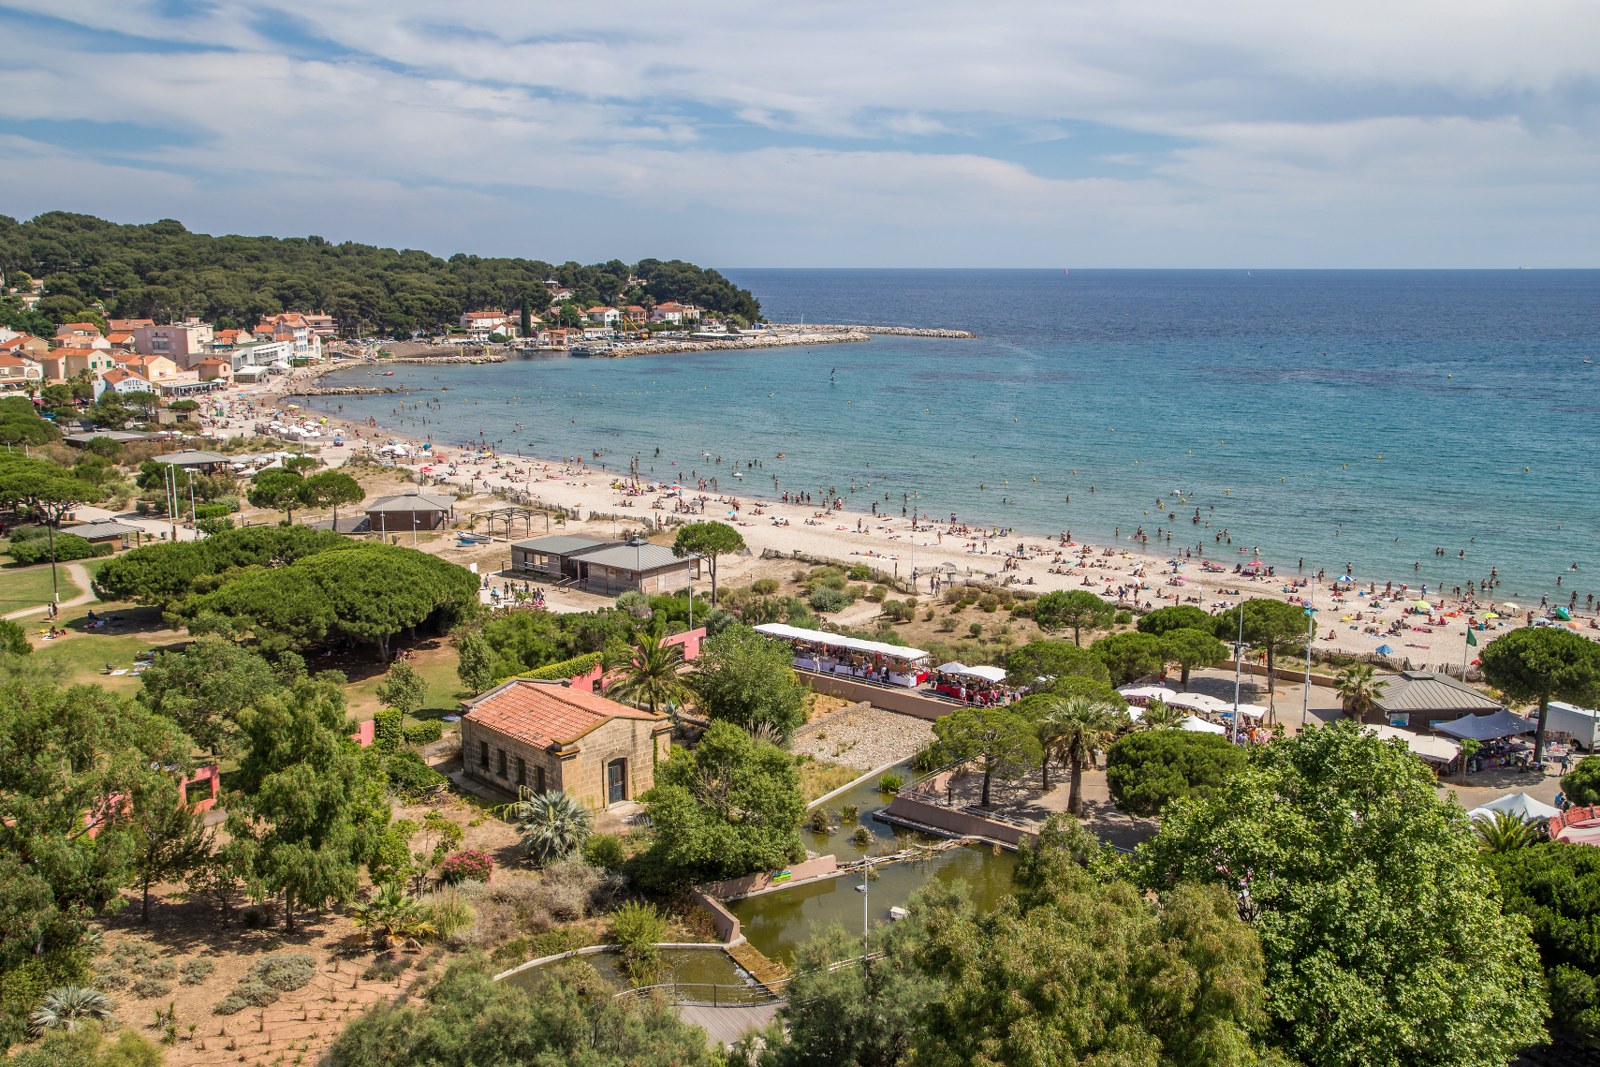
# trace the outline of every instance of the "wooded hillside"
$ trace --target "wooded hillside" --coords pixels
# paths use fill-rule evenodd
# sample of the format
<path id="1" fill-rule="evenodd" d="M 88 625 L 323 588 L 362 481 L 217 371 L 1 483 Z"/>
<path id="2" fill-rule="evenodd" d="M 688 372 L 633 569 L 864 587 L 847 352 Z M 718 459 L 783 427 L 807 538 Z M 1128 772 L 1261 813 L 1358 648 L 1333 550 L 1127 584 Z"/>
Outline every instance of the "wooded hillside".
<path id="1" fill-rule="evenodd" d="M 9 300 L 0 301 L 0 323 L 38 332 L 44 320 L 56 325 L 99 303 L 109 317 L 148 317 L 164 323 L 193 314 L 222 328 L 249 327 L 262 316 L 287 310 L 324 311 L 336 317 L 343 333 L 401 334 L 455 324 L 463 311 L 490 308 L 516 311 L 525 300 L 536 315 L 550 306 L 549 279 L 557 280 L 583 306 L 605 303 L 649 305 L 674 300 L 752 321 L 761 315 L 758 301 L 717 272 L 680 261 L 645 260 L 631 266 L 616 260 L 589 266 L 516 258 L 487 258 L 459 253 L 445 260 L 422 251 L 330 242 L 318 236 L 289 238 L 195 235 L 174 219 L 142 225 L 122 225 L 79 213 L 51 212 L 23 222 L 0 215 L 0 266 L 10 287 L 41 277 L 47 287 L 34 317 Z"/>

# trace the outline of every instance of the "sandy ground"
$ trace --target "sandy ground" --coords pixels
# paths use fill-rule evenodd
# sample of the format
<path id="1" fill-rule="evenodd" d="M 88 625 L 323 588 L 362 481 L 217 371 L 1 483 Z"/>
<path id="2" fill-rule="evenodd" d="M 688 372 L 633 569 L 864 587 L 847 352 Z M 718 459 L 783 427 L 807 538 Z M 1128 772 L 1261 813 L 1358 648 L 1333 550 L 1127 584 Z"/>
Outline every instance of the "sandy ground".
<path id="1" fill-rule="evenodd" d="M 809 504 L 772 502 L 729 491 L 730 476 L 719 479 L 720 488 L 688 486 L 679 494 L 654 483 L 627 484 L 617 473 L 596 469 L 579 456 L 558 460 L 496 455 L 441 445 L 431 456 L 402 462 L 397 469 L 460 492 L 487 495 L 497 488 L 525 493 L 535 501 L 601 517 L 621 534 L 633 523 L 653 527 L 670 518 L 727 520 L 739 527 L 752 554 L 721 561 L 719 583 L 725 586 L 753 579 L 762 553 L 859 561 L 916 582 L 921 596 L 928 596 L 937 581 L 948 584 L 970 579 L 1006 583 L 1035 592 L 1083 588 L 1119 603 L 1151 607 L 1190 602 L 1215 613 L 1247 598 L 1270 597 L 1312 604 L 1317 611 L 1317 647 L 1366 655 L 1385 647 L 1392 664 L 1459 672 L 1469 650 L 1464 640 L 1470 619 L 1487 627 L 1477 636 L 1481 647 L 1501 630 L 1527 623 L 1525 608 L 1515 618 L 1489 604 L 1428 591 L 1424 609 L 1421 588 L 1386 581 L 1336 582 L 1337 575 L 1254 575 L 1233 573 L 1250 556 L 1227 552 L 1223 573 L 1205 572 L 1201 561 L 1057 537 L 1024 536 L 998 527 L 942 521 L 950 516 L 881 516 Z M 284 396 L 316 375 L 303 369 L 286 381 L 217 394 L 230 412 L 212 431 L 224 435 L 245 433 L 262 414 L 286 410 Z M 390 442 L 418 444 L 380 428 L 346 425 L 343 448 L 320 442 L 321 457 L 335 466 L 355 453 Z M 482 546 L 485 565 L 509 558 L 506 545 Z M 1582 633 L 1598 636 L 1593 620 L 1585 620 Z M 750 471 L 750 483 L 770 476 Z M 543 530 L 513 531 L 518 537 Z"/>

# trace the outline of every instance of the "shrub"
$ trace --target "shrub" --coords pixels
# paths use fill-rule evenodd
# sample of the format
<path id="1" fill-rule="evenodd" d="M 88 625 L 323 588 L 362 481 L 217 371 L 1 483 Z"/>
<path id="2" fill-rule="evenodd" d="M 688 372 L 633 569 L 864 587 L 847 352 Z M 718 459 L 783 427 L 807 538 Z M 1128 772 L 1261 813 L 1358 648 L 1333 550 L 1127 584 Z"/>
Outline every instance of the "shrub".
<path id="1" fill-rule="evenodd" d="M 218 1002 L 213 1009 L 214 1014 L 225 1016 L 235 1014 L 250 1006 L 249 1002 L 239 996 L 230 994 Z"/>
<path id="2" fill-rule="evenodd" d="M 1131 611 L 1127 610 L 1120 610 L 1115 613 L 1113 620 L 1113 625 L 1128 625 L 1133 623 L 1133 615 Z"/>
<path id="3" fill-rule="evenodd" d="M 858 563 L 853 565 L 848 569 L 847 574 L 848 578 L 853 581 L 864 582 L 871 581 L 873 577 L 873 572 L 870 567 L 865 564 Z"/>
<path id="4" fill-rule="evenodd" d="M 66 533 L 58 533 L 55 538 L 55 559 L 59 562 L 78 560 L 111 555 L 114 549 L 111 544 L 96 546 L 81 537 Z M 8 550 L 14 562 L 24 566 L 47 562 L 51 559 L 49 538 L 34 537 L 19 541 L 13 537 Z"/>
<path id="5" fill-rule="evenodd" d="M 396 750 L 403 739 L 403 712 L 392 708 L 382 708 L 374 714 L 374 746 L 378 751 L 388 753 Z"/>
<path id="6" fill-rule="evenodd" d="M 622 969 L 636 986 L 650 984 L 660 975 L 660 953 L 657 944 L 666 938 L 667 920 L 653 906 L 640 902 L 628 902 L 612 916 L 611 939 L 622 946 L 621 959 Z"/>
<path id="7" fill-rule="evenodd" d="M 871 844 L 874 836 L 868 827 L 861 825 L 856 828 L 852 835 L 851 841 L 859 847 L 865 847 Z"/>
<path id="8" fill-rule="evenodd" d="M 521 673 L 515 677 L 547 681 L 558 681 L 579 676 L 586 673 L 601 662 L 602 653 L 594 652 L 553 663 Z"/>
<path id="9" fill-rule="evenodd" d="M 814 832 L 827 834 L 830 829 L 830 822 L 827 811 L 820 806 L 811 811 L 807 821 L 808 828 Z"/>
<path id="10" fill-rule="evenodd" d="M 433 926 L 439 937 L 448 941 L 472 927 L 476 920 L 476 912 L 463 894 L 451 886 L 428 895 L 424 900 L 431 913 Z"/>
<path id="11" fill-rule="evenodd" d="M 620 835 L 597 833 L 589 837 L 582 846 L 581 853 L 585 862 L 608 871 L 619 871 L 626 861 L 626 851 Z"/>
<path id="12" fill-rule="evenodd" d="M 394 791 L 404 798 L 416 798 L 435 791 L 447 784 L 448 779 L 428 765 L 415 750 L 403 748 L 385 757 L 383 764 L 384 770 Z"/>
<path id="13" fill-rule="evenodd" d="M 447 885 L 455 886 L 468 881 L 488 883 L 492 878 L 493 860 L 488 854 L 480 850 L 466 849 L 451 854 L 442 861 L 439 868 L 439 878 Z"/>
<path id="14" fill-rule="evenodd" d="M 315 976 L 316 964 L 313 957 L 306 953 L 283 952 L 266 955 L 254 962 L 246 974 L 246 981 L 258 981 L 279 992 L 295 991 L 307 985 Z"/>
<path id="15" fill-rule="evenodd" d="M 994 594 L 985 594 L 976 602 L 979 609 L 986 613 L 993 613 L 997 611 L 1000 605 L 1000 600 L 998 596 Z"/>
<path id="16" fill-rule="evenodd" d="M 851 602 L 851 595 L 846 591 L 825 586 L 816 589 L 810 595 L 807 602 L 812 609 L 819 612 L 827 613 L 838 612 L 849 606 Z"/>
<path id="17" fill-rule="evenodd" d="M 194 509 L 194 517 L 196 522 L 228 517 L 234 510 L 225 503 L 215 503 L 199 504 Z"/>
<path id="18" fill-rule="evenodd" d="M 897 794 L 904 784 L 904 780 L 901 775 L 893 773 L 884 773 L 878 781 L 878 792 L 885 794 Z"/>
<path id="19" fill-rule="evenodd" d="M 214 961 L 208 958 L 196 957 L 185 962 L 180 968 L 181 976 L 181 983 L 187 985 L 196 985 L 204 981 L 214 970 Z"/>
<path id="20" fill-rule="evenodd" d="M 411 962 L 407 957 L 385 954 L 376 957 L 361 975 L 363 980 L 375 982 L 384 981 L 392 981 L 397 978 L 409 967 Z"/>
<path id="21" fill-rule="evenodd" d="M 842 824 L 853 824 L 858 820 L 859 814 L 859 805 L 850 804 L 842 806 L 840 812 L 840 819 Z"/>
<path id="22" fill-rule="evenodd" d="M 875 584 L 869 588 L 864 595 L 867 600 L 876 603 L 882 603 L 889 593 L 888 586 L 881 584 Z"/>
<path id="23" fill-rule="evenodd" d="M 0 653 L 8 653 L 16 655 L 30 655 L 33 650 L 25 629 L 18 623 L 8 620 L 0 620 Z"/>
<path id="24" fill-rule="evenodd" d="M 774 595 L 779 591 L 780 585 L 777 579 L 763 578 L 752 582 L 751 591 L 757 596 L 769 596 Z"/>
<path id="25" fill-rule="evenodd" d="M 129 988 L 133 996 L 142 999 L 168 996 L 172 990 L 171 982 L 148 976 L 141 976 L 133 981 Z"/>
<path id="26" fill-rule="evenodd" d="M 539 899 L 549 916 L 559 922 L 570 922 L 584 918 L 613 895 L 618 883 L 600 869 L 579 861 L 568 860 L 550 866 L 542 872 Z"/>
<path id="27" fill-rule="evenodd" d="M 406 725 L 403 729 L 403 735 L 405 742 L 409 745 L 420 746 L 439 741 L 443 735 L 443 724 L 437 720 L 428 720 L 422 722 Z"/>

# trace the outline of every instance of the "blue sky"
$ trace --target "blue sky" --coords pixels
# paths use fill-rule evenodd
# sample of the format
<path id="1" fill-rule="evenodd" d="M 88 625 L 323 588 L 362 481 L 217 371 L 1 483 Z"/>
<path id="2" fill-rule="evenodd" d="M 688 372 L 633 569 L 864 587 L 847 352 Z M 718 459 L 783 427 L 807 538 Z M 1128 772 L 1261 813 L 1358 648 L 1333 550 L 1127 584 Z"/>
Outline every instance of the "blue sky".
<path id="1" fill-rule="evenodd" d="M 1423 267 L 1600 266 L 1600 6 L 1587 0 L 1549 0 L 1536 5 L 1430 0 L 1291 5 L 1263 0 L 1063 0 L 982 5 L 941 0 L 763 5 L 687 0 L 673 6 L 326 0 L 240 5 L 218 0 L 0 0 L 7 61 L 0 73 L 0 213 L 21 217 L 63 208 L 134 222 L 172 216 L 203 232 L 306 234 L 407 247 L 581 261 L 678 257 L 727 266 Z"/>

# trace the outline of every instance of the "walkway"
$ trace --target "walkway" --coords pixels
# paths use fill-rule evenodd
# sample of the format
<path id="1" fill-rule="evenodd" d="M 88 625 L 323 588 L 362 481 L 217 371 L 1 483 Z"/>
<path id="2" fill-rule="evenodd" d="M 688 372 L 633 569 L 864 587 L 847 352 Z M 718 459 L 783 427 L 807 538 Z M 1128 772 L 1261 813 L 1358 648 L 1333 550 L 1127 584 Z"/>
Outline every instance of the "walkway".
<path id="1" fill-rule="evenodd" d="M 66 608 L 94 602 L 98 599 L 92 590 L 90 575 L 86 568 L 76 563 L 59 563 L 58 570 L 65 572 L 63 585 L 75 585 L 80 591 L 75 597 L 61 601 L 60 608 Z M 5 619 L 12 620 L 46 612 L 50 606 L 47 602 L 38 606 L 14 611 L 3 615 Z"/>
<path id="2" fill-rule="evenodd" d="M 699 1005 L 681 1005 L 674 1008 L 682 1021 L 700 1027 L 706 1031 L 711 1041 L 730 1048 L 747 1034 L 764 1029 L 774 1020 L 786 1001 L 770 1001 L 759 1004 L 715 1007 Z"/>

